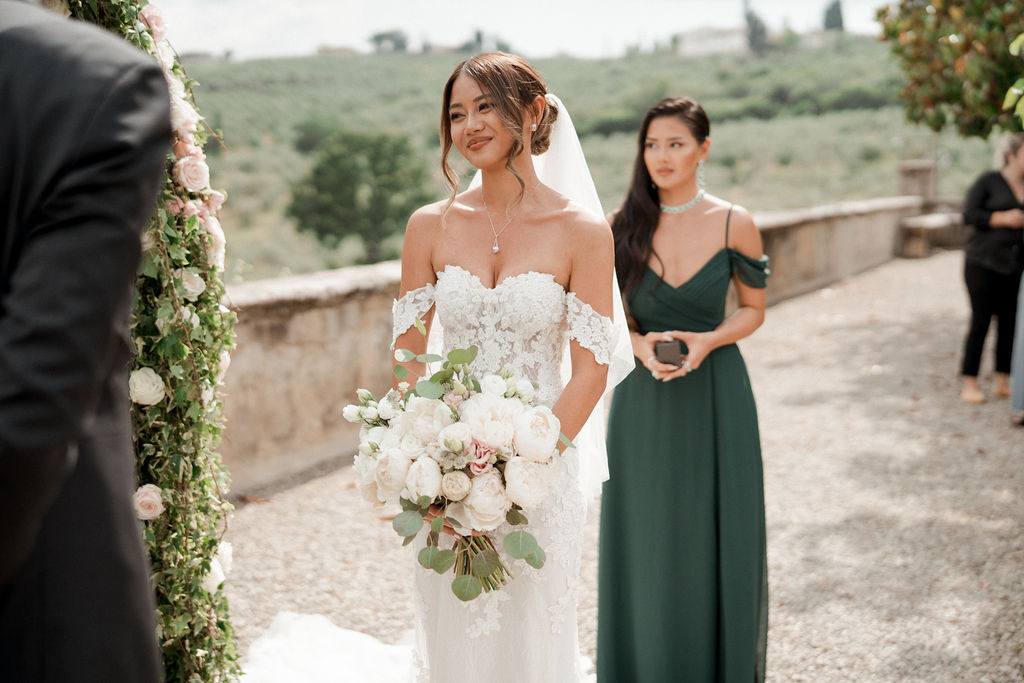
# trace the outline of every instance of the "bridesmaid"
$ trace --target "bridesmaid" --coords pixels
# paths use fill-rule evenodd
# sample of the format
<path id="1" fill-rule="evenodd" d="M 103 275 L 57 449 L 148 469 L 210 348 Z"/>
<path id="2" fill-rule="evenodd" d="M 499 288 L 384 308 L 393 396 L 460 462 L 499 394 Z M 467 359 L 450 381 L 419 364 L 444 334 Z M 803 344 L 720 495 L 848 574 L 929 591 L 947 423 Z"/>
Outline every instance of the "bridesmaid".
<path id="1" fill-rule="evenodd" d="M 616 246 L 616 268 L 631 325 L 637 368 L 615 391 L 609 417 L 608 450 L 611 475 L 602 496 L 599 589 L 598 682 L 651 683 L 674 681 L 751 683 L 764 680 L 767 616 L 766 547 L 762 467 L 756 409 L 745 365 L 735 342 L 751 334 L 764 320 L 767 261 L 758 232 L 748 211 L 704 192 L 701 171 L 710 147 L 708 119 L 700 104 L 688 98 L 666 98 L 654 106 L 643 119 L 630 192 L 611 220 Z M 739 307 L 731 316 L 724 317 L 729 281 L 736 285 Z M 681 341 L 673 356 L 656 356 L 655 342 Z"/>

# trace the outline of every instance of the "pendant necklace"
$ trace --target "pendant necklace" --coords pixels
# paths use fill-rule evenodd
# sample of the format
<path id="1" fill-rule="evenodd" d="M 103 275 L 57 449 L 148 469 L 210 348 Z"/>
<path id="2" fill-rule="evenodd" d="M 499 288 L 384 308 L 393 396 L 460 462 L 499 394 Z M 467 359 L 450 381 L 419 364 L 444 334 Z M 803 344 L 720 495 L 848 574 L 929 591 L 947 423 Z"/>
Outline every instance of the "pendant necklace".
<path id="1" fill-rule="evenodd" d="M 691 208 L 701 201 L 705 195 L 705 191 L 701 189 L 694 198 L 684 204 L 677 206 L 671 206 L 664 204 L 659 204 L 661 212 L 671 214 L 676 214 L 684 212 Z"/>
<path id="2" fill-rule="evenodd" d="M 481 190 L 481 195 L 483 198 L 483 203 L 494 238 L 493 244 L 491 250 L 493 254 L 497 254 L 501 251 L 498 242 L 498 236 L 508 228 L 512 221 L 518 214 L 508 217 L 501 229 L 496 230 L 485 198 Z M 540 180 L 530 189 L 531 193 L 540 184 Z M 526 196 L 524 192 L 523 202 L 525 202 Z"/>

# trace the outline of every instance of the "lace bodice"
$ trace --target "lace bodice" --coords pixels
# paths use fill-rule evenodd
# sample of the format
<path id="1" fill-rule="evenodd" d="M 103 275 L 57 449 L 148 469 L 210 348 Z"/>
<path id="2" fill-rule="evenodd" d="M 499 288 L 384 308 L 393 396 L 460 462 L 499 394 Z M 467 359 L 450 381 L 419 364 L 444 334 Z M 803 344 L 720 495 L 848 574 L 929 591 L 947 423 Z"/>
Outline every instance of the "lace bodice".
<path id="1" fill-rule="evenodd" d="M 475 344 L 480 349 L 474 367 L 475 374 L 496 373 L 506 366 L 512 367 L 530 379 L 537 389 L 539 402 L 551 406 L 557 398 L 566 379 L 562 374 L 563 349 L 567 339 L 574 339 L 591 352 L 599 363 L 609 363 L 612 324 L 608 318 L 600 315 L 573 293 L 565 290 L 550 273 L 531 271 L 506 278 L 492 288 L 485 287 L 477 276 L 459 266 L 447 265 L 437 276 L 437 282 L 409 292 L 393 305 L 393 342 L 434 305 L 444 333 L 443 349 L 464 348 Z"/>

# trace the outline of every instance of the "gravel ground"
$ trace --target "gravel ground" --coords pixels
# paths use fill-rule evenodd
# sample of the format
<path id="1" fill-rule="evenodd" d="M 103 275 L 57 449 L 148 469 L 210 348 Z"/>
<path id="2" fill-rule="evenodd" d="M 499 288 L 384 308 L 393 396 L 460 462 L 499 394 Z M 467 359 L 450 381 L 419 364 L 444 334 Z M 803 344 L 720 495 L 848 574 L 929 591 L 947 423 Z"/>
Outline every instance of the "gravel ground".
<path id="1" fill-rule="evenodd" d="M 921 681 L 1024 682 L 1024 495 L 1024 430 L 1011 427 L 1006 399 L 969 407 L 958 400 L 957 362 L 967 315 L 959 252 L 946 252 L 921 260 L 897 260 L 832 287 L 772 306 L 763 327 L 742 345 L 758 400 L 765 460 L 770 597 L 768 681 Z M 234 546 L 234 567 L 226 585 L 243 653 L 280 610 L 325 614 L 340 627 L 366 632 L 388 643 L 408 641 L 412 620 L 408 557 L 389 525 L 373 518 L 351 485 L 352 469 L 343 465 L 304 481 L 287 482 L 264 493 L 265 500 L 244 504 L 235 512 L 228 535 Z M 588 524 L 579 620 L 584 654 L 595 656 L 597 509 Z M 992 353 L 987 350 L 983 372 L 989 372 Z"/>

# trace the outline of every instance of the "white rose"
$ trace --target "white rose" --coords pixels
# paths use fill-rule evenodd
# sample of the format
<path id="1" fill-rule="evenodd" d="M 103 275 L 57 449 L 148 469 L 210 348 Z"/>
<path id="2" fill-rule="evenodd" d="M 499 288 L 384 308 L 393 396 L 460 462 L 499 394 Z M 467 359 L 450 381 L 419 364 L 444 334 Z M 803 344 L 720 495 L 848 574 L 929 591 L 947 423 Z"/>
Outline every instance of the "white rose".
<path id="1" fill-rule="evenodd" d="M 218 383 L 222 383 L 231 362 L 230 351 L 225 350 L 220 353 L 219 358 L 217 374 L 216 378 Z"/>
<path id="2" fill-rule="evenodd" d="M 203 387 L 201 391 L 201 398 L 204 406 L 208 406 L 214 401 L 215 395 L 214 388 L 209 384 L 204 382 Z"/>
<path id="3" fill-rule="evenodd" d="M 472 483 L 468 475 L 461 471 L 453 471 L 445 474 L 442 479 L 440 493 L 446 498 L 451 501 L 460 501 L 467 496 L 471 489 Z"/>
<path id="4" fill-rule="evenodd" d="M 426 496 L 432 501 L 440 495 L 442 480 L 441 469 L 437 462 L 427 456 L 414 461 L 408 471 L 406 478 L 406 490 L 408 500 L 418 501 L 421 496 Z"/>
<path id="5" fill-rule="evenodd" d="M 184 290 L 184 298 L 191 301 L 195 301 L 206 289 L 206 284 L 202 277 L 187 269 L 183 268 L 179 268 L 174 271 L 174 276 L 182 281 L 182 285 Z"/>
<path id="6" fill-rule="evenodd" d="M 141 236 L 141 247 L 143 251 L 147 251 L 156 245 L 156 238 L 153 232 L 149 230 L 145 230 Z"/>
<path id="7" fill-rule="evenodd" d="M 157 57 L 158 61 L 164 69 L 166 71 L 170 71 L 173 67 L 175 59 L 175 54 L 173 49 L 166 39 L 156 40 Z"/>
<path id="8" fill-rule="evenodd" d="M 342 413 L 343 418 L 352 423 L 361 421 L 360 410 L 361 410 L 361 406 L 350 404 L 344 407 Z"/>
<path id="9" fill-rule="evenodd" d="M 378 414 L 381 419 L 389 421 L 398 415 L 398 410 L 389 400 L 383 400 L 377 405 Z"/>
<path id="10" fill-rule="evenodd" d="M 453 452 L 459 452 L 466 448 L 472 441 L 472 432 L 468 424 L 461 422 L 456 422 L 446 427 L 439 432 L 438 437 L 438 441 Z"/>
<path id="11" fill-rule="evenodd" d="M 218 268 L 223 269 L 225 261 L 226 239 L 223 229 L 218 219 L 211 215 L 206 215 L 202 220 L 204 226 L 210 238 L 210 242 L 206 246 L 207 259 Z"/>
<path id="12" fill-rule="evenodd" d="M 397 425 L 399 430 L 403 435 L 408 434 L 412 435 L 423 443 L 434 441 L 441 430 L 454 422 L 450 408 L 440 400 L 413 396 L 407 402 L 405 412 L 397 417 Z"/>
<path id="13" fill-rule="evenodd" d="M 479 393 L 466 400 L 461 407 L 461 421 L 470 427 L 473 437 L 480 441 L 503 451 L 511 450 L 514 433 L 514 419 L 523 409 L 522 403 L 514 399 L 506 399 L 499 395 Z M 505 380 L 500 380 L 503 386 Z"/>
<path id="14" fill-rule="evenodd" d="M 489 531 L 495 529 L 504 521 L 506 512 L 510 509 L 512 504 L 501 481 L 501 477 L 495 469 L 472 479 L 472 484 L 470 492 L 462 502 L 469 519 L 461 520 L 467 523 L 474 529 L 482 531 Z"/>
<path id="15" fill-rule="evenodd" d="M 200 586 L 207 592 L 212 595 L 216 593 L 219 587 L 226 579 L 226 576 L 219 559 L 215 558 L 211 561 L 210 570 L 203 579 Z"/>
<path id="16" fill-rule="evenodd" d="M 389 502 L 396 502 L 405 485 L 405 481 L 412 461 L 402 450 L 392 448 L 381 453 L 376 462 L 375 480 L 378 487 L 378 496 Z"/>
<path id="17" fill-rule="evenodd" d="M 151 368 L 145 367 L 133 371 L 129 378 L 129 396 L 132 401 L 141 405 L 154 405 L 162 401 L 165 395 L 165 387 L 161 377 Z"/>
<path id="18" fill-rule="evenodd" d="M 375 444 L 379 446 L 387 431 L 387 428 L 383 426 L 375 426 L 370 428 L 366 431 L 365 438 L 366 442 Z"/>
<path id="19" fill-rule="evenodd" d="M 175 97 L 181 98 L 185 98 L 186 96 L 184 85 L 178 76 L 176 76 L 171 70 L 163 70 L 164 75 L 167 82 L 170 93 Z"/>
<path id="20" fill-rule="evenodd" d="M 164 512 L 164 506 L 162 500 L 162 492 L 161 488 L 153 484 L 147 484 L 138 488 L 133 497 L 133 502 L 136 515 L 141 520 L 150 520 L 158 517 Z"/>
<path id="21" fill-rule="evenodd" d="M 233 562 L 233 547 L 231 543 L 227 541 L 223 541 L 219 544 L 218 551 L 218 558 L 221 564 L 225 574 L 230 574 Z"/>
<path id="22" fill-rule="evenodd" d="M 149 4 L 142 8 L 139 12 L 139 17 L 147 28 L 149 28 L 154 38 L 158 40 L 164 38 L 166 34 L 166 24 L 162 12 L 154 5 Z"/>
<path id="23" fill-rule="evenodd" d="M 187 190 L 191 192 L 200 192 L 209 185 L 209 168 L 205 161 L 198 156 L 190 155 L 178 160 L 173 167 L 173 173 L 176 180 Z"/>
<path id="24" fill-rule="evenodd" d="M 543 502 L 550 488 L 552 474 L 550 465 L 531 461 L 518 456 L 507 460 L 504 473 L 507 494 L 512 501 L 524 508 L 531 508 Z"/>
<path id="25" fill-rule="evenodd" d="M 192 105 L 183 98 L 175 96 L 171 98 L 170 109 L 170 120 L 172 130 L 181 135 L 187 132 L 193 131 L 201 118 Z"/>
<path id="26" fill-rule="evenodd" d="M 558 442 L 560 426 L 560 422 L 550 409 L 545 406 L 537 406 L 527 409 L 516 417 L 514 422 L 515 428 L 514 444 L 517 454 L 524 458 L 538 462 L 548 462 L 554 453 Z"/>
<path id="27" fill-rule="evenodd" d="M 378 412 L 376 408 L 371 406 L 365 406 L 360 409 L 360 415 L 363 420 L 370 422 L 375 421 L 378 417 Z"/>
<path id="28" fill-rule="evenodd" d="M 524 402 L 531 402 L 535 397 L 536 393 L 535 388 L 528 378 L 519 378 L 516 382 L 516 392 Z"/>
<path id="29" fill-rule="evenodd" d="M 507 384 L 505 379 L 498 375 L 490 374 L 480 378 L 481 393 L 490 394 L 500 396 L 504 394 L 507 388 Z"/>

